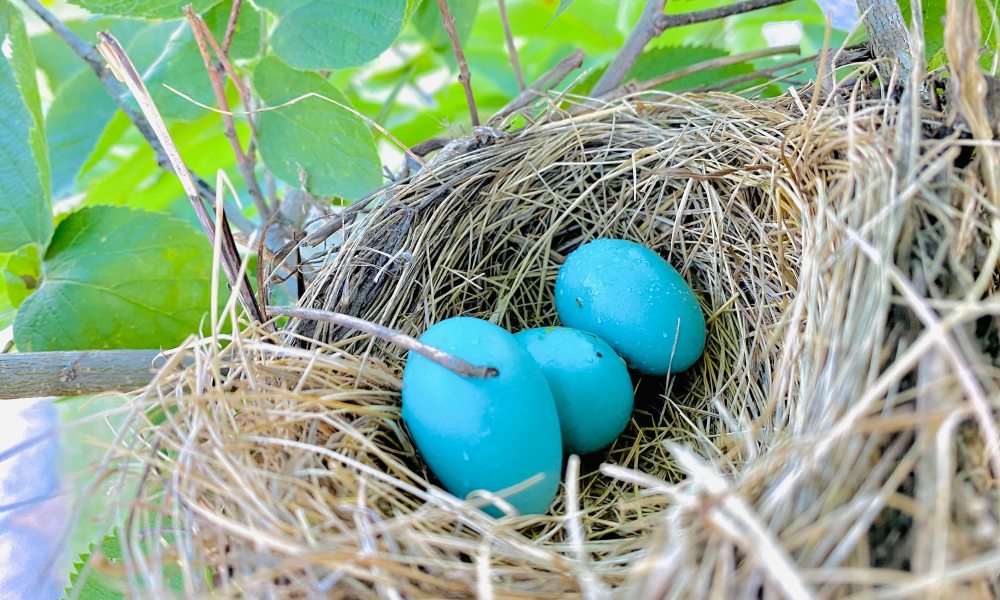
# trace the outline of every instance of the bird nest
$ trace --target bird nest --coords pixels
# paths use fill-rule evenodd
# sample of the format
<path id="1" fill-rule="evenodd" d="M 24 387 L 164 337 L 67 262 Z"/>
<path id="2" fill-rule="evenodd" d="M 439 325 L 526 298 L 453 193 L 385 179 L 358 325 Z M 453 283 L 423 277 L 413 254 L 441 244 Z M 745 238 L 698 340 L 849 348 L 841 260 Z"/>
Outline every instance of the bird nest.
<path id="1" fill-rule="evenodd" d="M 567 460 L 559 493 L 546 515 L 491 517 L 473 503 L 437 488 L 400 421 L 400 380 L 406 352 L 368 335 L 327 323 L 294 319 L 276 334 L 258 325 L 186 344 L 146 390 L 135 398 L 108 467 L 134 485 L 121 487 L 119 530 L 129 584 L 134 593 L 268 597 L 369 597 L 598 598 L 613 590 L 624 597 L 860 597 L 992 594 L 1000 562 L 996 476 L 997 334 L 998 213 L 980 171 L 995 149 L 981 148 L 969 163 L 963 140 L 928 106 L 915 118 L 906 102 L 845 100 L 816 91 L 754 101 L 731 95 L 647 96 L 572 115 L 558 112 L 514 132 L 481 129 L 331 223 L 310 241 L 326 244 L 300 306 L 354 315 L 416 336 L 442 318 L 469 314 L 513 330 L 559 323 L 553 307 L 554 276 L 569 251 L 598 236 L 631 239 L 660 253 L 691 283 L 707 318 L 707 343 L 704 357 L 684 374 L 636 379 L 636 410 L 625 432 L 604 452 Z"/>

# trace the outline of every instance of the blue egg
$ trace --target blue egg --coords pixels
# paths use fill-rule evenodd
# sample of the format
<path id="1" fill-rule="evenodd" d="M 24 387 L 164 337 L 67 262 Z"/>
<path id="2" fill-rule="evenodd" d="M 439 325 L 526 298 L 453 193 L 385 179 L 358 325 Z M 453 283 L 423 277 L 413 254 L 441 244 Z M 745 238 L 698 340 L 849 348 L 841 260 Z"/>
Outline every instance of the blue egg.
<path id="1" fill-rule="evenodd" d="M 620 435 L 629 422 L 633 407 L 633 389 L 626 364 L 605 341 L 591 333 L 564 327 L 545 327 L 525 330 L 514 335 L 518 342 L 530 353 L 545 375 L 554 398 L 561 428 L 565 452 L 584 454 L 598 450 L 610 444 Z"/>
<path id="2" fill-rule="evenodd" d="M 499 376 L 483 379 L 461 377 L 411 350 L 404 369 L 402 396 L 402 416 L 423 459 L 448 491 L 461 499 L 474 490 L 500 491 L 542 474 L 542 481 L 505 498 L 522 514 L 541 514 L 547 510 L 559 486 L 562 455 L 561 437 L 556 407 L 543 372 L 509 332 L 484 320 L 457 316 L 434 324 L 419 338 L 422 342 L 478 365 L 492 366 L 499 370 Z"/>
<path id="3" fill-rule="evenodd" d="M 659 255 L 639 244 L 625 240 L 611 239 L 597 239 L 581 246 L 569 254 L 558 273 L 555 286 L 555 302 L 558 314 L 564 325 L 593 333 L 605 340 L 639 373 L 657 375 L 684 371 L 694 364 L 703 352 L 706 335 L 705 321 L 699 304 L 691 288 L 674 268 Z"/>

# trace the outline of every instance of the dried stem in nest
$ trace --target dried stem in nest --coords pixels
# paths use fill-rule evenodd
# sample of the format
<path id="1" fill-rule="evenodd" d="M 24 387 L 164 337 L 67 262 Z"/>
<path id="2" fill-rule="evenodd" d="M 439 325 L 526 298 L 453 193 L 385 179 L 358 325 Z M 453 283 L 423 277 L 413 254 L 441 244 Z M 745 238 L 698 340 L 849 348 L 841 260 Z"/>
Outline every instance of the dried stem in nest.
<path id="1" fill-rule="evenodd" d="M 202 201 L 196 184 L 173 143 L 166 126 L 134 65 L 116 38 L 108 32 L 100 32 L 98 49 L 117 78 L 124 82 L 137 101 L 168 158 L 189 199 L 201 225 L 211 244 L 215 244 L 215 226 Z M 240 257 L 224 212 L 222 214 L 221 261 L 231 289 L 236 291 L 245 310 L 256 322 L 264 322 L 263 316 L 246 276 L 240 277 Z"/>
<path id="2" fill-rule="evenodd" d="M 459 69 L 459 79 L 464 89 L 469 109 L 472 126 L 480 126 L 478 113 L 471 85 L 471 74 L 456 31 L 454 19 L 451 13 L 446 0 L 437 0 L 443 23 L 453 49 Z"/>
<path id="3" fill-rule="evenodd" d="M 490 378 L 500 375 L 495 367 L 474 365 L 457 356 L 447 353 L 396 330 L 362 319 L 348 315 L 321 310 L 284 306 L 268 306 L 268 313 L 303 319 L 329 322 L 340 326 L 358 330 L 421 355 L 460 376 L 474 378 Z"/>

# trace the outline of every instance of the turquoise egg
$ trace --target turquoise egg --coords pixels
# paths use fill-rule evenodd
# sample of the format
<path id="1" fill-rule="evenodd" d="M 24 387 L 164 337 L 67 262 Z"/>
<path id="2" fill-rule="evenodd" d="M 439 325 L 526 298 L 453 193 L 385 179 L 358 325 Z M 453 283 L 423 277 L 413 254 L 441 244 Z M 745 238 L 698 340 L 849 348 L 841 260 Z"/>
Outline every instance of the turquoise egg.
<path id="1" fill-rule="evenodd" d="M 422 342 L 475 364 L 496 367 L 500 375 L 484 379 L 462 377 L 414 352 L 409 353 L 402 380 L 402 416 L 417 448 L 428 466 L 449 492 L 462 499 L 475 490 L 500 491 L 542 473 L 542 481 L 505 498 L 522 514 L 541 514 L 547 510 L 559 487 L 562 456 L 562 444 L 556 407 L 545 377 L 528 352 L 521 347 L 511 333 L 484 320 L 457 316 L 431 326 L 420 338 Z"/>
<path id="2" fill-rule="evenodd" d="M 629 422 L 633 407 L 633 389 L 626 364 L 608 344 L 594 334 L 575 329 L 562 327 L 545 327 L 525 330 L 514 335 L 518 342 L 530 353 L 545 375 L 554 398 L 562 434 L 564 451 L 583 454 L 598 450 L 610 444 L 620 435 Z"/>
<path id="3" fill-rule="evenodd" d="M 691 288 L 674 268 L 656 253 L 637 243 L 616 239 L 597 239 L 581 246 L 569 254 L 558 273 L 555 286 L 555 302 L 558 314 L 564 325 L 593 333 L 605 340 L 639 373 L 657 375 L 684 371 L 694 364 L 703 352 L 706 335 L 705 321 L 699 304 Z"/>

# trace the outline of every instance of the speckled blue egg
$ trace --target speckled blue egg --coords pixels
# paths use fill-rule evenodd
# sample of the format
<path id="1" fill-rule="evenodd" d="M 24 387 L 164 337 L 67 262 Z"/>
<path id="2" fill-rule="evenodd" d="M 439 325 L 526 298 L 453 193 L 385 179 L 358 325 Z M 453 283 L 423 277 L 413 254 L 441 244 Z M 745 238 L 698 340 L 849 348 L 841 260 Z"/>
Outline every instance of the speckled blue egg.
<path id="1" fill-rule="evenodd" d="M 545 375 L 556 404 L 565 452 L 581 454 L 590 453 L 607 446 L 619 436 L 628 424 L 633 408 L 633 389 L 626 364 L 605 341 L 591 333 L 564 327 L 545 327 L 525 330 L 514 335 L 518 342 L 530 353 Z"/>
<path id="2" fill-rule="evenodd" d="M 462 377 L 414 352 L 410 352 L 404 369 L 402 395 L 402 416 L 423 459 L 448 491 L 462 499 L 475 490 L 499 491 L 523 482 L 540 473 L 542 481 L 505 498 L 522 514 L 540 514 L 546 511 L 558 489 L 562 456 L 561 437 L 556 407 L 545 377 L 530 355 L 509 332 L 484 320 L 457 316 L 434 324 L 419 338 L 422 342 L 478 365 L 488 365 L 498 369 L 500 375 L 484 379 Z"/>
<path id="3" fill-rule="evenodd" d="M 644 374 L 659 375 L 684 371 L 694 364 L 703 352 L 706 335 L 705 319 L 691 287 L 670 264 L 650 249 L 631 241 L 615 239 L 597 239 L 581 246 L 569 254 L 558 273 L 555 288 L 555 301 L 558 314 L 564 325 L 593 333 L 607 341 L 631 367 Z"/>

